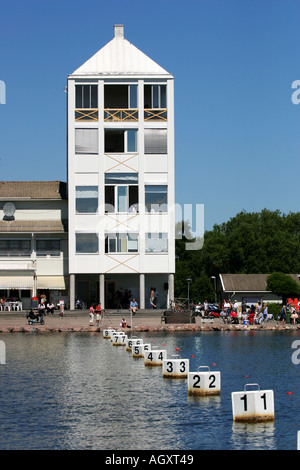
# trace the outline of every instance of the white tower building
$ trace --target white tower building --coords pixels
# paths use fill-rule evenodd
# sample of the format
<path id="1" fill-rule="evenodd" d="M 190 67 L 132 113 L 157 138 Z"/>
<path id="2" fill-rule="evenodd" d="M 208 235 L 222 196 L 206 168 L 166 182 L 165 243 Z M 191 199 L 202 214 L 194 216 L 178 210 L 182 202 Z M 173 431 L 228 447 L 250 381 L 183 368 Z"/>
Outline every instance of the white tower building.
<path id="1" fill-rule="evenodd" d="M 88 304 L 99 302 L 106 308 L 126 308 L 128 302 L 127 293 L 138 302 L 140 309 L 149 308 L 150 288 L 156 289 L 157 307 L 165 308 L 174 296 L 175 248 L 174 149 L 174 77 L 124 38 L 124 27 L 118 24 L 114 28 L 114 38 L 68 77 L 68 170 L 70 309 L 74 308 L 75 297 L 80 297 Z"/>

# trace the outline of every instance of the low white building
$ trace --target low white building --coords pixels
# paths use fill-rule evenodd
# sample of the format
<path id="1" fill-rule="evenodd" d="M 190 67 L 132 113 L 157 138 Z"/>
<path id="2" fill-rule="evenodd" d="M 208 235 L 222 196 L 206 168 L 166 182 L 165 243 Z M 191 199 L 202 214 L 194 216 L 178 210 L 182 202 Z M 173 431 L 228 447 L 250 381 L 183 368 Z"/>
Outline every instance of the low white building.
<path id="1" fill-rule="evenodd" d="M 67 221 L 68 217 L 67 194 L 67 184 L 59 181 L 1 181 L 0 186 L 0 298 L 9 299 L 19 299 L 23 309 L 31 308 L 31 298 L 43 295 L 49 300 L 56 302 L 61 299 L 68 299 L 68 260 Z"/>

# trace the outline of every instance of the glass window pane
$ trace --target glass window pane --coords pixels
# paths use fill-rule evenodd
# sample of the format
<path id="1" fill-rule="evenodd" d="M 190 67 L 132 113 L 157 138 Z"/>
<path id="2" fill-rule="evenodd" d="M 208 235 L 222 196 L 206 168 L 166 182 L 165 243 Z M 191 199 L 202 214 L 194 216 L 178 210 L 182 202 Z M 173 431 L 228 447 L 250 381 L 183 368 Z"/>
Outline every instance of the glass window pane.
<path id="1" fill-rule="evenodd" d="M 75 154 L 98 154 L 98 129 L 86 128 L 75 128 Z"/>
<path id="2" fill-rule="evenodd" d="M 105 152 L 108 153 L 124 153 L 124 130 L 105 130 Z"/>
<path id="3" fill-rule="evenodd" d="M 167 129 L 145 129 L 144 133 L 145 139 L 145 154 L 167 154 Z"/>
<path id="4" fill-rule="evenodd" d="M 130 85 L 129 89 L 130 95 L 130 108 L 132 108 L 136 109 L 137 107 L 137 85 Z"/>
<path id="5" fill-rule="evenodd" d="M 105 176 L 105 184 L 138 184 L 138 174 L 136 173 L 106 173 Z"/>
<path id="6" fill-rule="evenodd" d="M 138 186 L 129 186 L 129 212 L 134 212 L 138 211 Z M 132 207 L 133 206 L 135 207 Z"/>
<path id="7" fill-rule="evenodd" d="M 152 108 L 151 91 L 151 85 L 145 85 L 144 88 L 144 108 L 146 109 L 150 109 Z"/>
<path id="8" fill-rule="evenodd" d="M 138 234 L 128 234 L 128 252 L 138 252 Z"/>
<path id="9" fill-rule="evenodd" d="M 98 186 L 76 186 L 76 212 L 83 213 L 93 213 L 97 212 L 98 208 Z"/>
<path id="10" fill-rule="evenodd" d="M 160 107 L 163 108 L 167 108 L 166 90 L 166 85 L 162 85 L 160 86 L 161 96 L 161 100 Z"/>
<path id="11" fill-rule="evenodd" d="M 78 85 L 75 87 L 76 99 L 76 108 L 82 108 L 82 85 Z"/>
<path id="12" fill-rule="evenodd" d="M 98 235 L 95 233 L 77 233 L 76 236 L 76 253 L 80 254 L 81 253 L 98 253 Z"/>
<path id="13" fill-rule="evenodd" d="M 84 85 L 83 88 L 83 108 L 90 108 L 90 86 L 86 85 Z"/>
<path id="14" fill-rule="evenodd" d="M 159 105 L 159 86 L 157 85 L 153 85 L 153 108 L 157 108 L 161 107 Z"/>
<path id="15" fill-rule="evenodd" d="M 115 253 L 116 251 L 116 238 L 110 238 L 108 239 L 109 243 L 109 252 L 111 253 Z"/>
<path id="16" fill-rule="evenodd" d="M 166 233 L 148 233 L 146 234 L 145 245 L 145 249 L 146 253 L 151 253 L 168 252 L 168 234 Z"/>
<path id="17" fill-rule="evenodd" d="M 130 152 L 136 152 L 137 150 L 137 131 L 135 130 L 127 130 L 127 151 Z"/>
<path id="18" fill-rule="evenodd" d="M 167 185 L 145 185 L 145 201 L 146 209 L 150 212 L 167 212 Z"/>
<path id="19" fill-rule="evenodd" d="M 106 186 L 105 189 L 105 211 L 106 213 L 110 213 L 115 212 L 115 187 L 113 186 Z"/>
<path id="20" fill-rule="evenodd" d="M 128 212 L 128 190 L 127 186 L 120 186 L 117 188 L 118 194 L 118 212 Z"/>
<path id="21" fill-rule="evenodd" d="M 121 109 L 128 109 L 128 85 L 104 85 L 104 108 Z"/>
<path id="22" fill-rule="evenodd" d="M 91 100 L 90 107 L 93 108 L 98 108 L 98 89 L 97 85 L 91 85 Z"/>

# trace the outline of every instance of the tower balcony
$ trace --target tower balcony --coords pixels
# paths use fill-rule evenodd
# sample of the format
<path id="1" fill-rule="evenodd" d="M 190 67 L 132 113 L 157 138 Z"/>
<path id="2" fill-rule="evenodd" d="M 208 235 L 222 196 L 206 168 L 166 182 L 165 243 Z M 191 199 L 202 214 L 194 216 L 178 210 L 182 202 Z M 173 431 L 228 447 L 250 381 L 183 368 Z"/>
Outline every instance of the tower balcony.
<path id="1" fill-rule="evenodd" d="M 75 121 L 98 121 L 98 109 L 96 108 L 79 108 L 75 109 Z"/>
<path id="2" fill-rule="evenodd" d="M 144 110 L 144 121 L 167 121 L 167 109 L 165 108 L 160 108 L 148 109 L 148 108 Z"/>
<path id="3" fill-rule="evenodd" d="M 104 109 L 104 121 L 107 122 L 126 122 L 130 121 L 137 122 L 138 120 L 138 109 L 112 108 L 108 108 Z"/>

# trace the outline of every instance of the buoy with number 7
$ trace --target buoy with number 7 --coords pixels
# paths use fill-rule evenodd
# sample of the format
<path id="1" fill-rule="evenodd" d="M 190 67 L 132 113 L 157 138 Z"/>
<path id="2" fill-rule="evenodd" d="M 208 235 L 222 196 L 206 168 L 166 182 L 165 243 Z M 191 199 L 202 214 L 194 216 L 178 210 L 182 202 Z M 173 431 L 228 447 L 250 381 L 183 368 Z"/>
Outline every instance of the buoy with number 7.
<path id="1" fill-rule="evenodd" d="M 187 359 L 183 359 L 178 355 L 172 355 L 171 359 L 167 359 L 163 360 L 163 377 L 166 378 L 187 378 L 189 370 L 189 360 Z"/>
<path id="2" fill-rule="evenodd" d="M 232 392 L 232 401 L 233 421 L 248 421 L 252 422 L 263 421 L 272 421 L 275 419 L 274 408 L 274 394 L 273 390 L 260 390 L 260 386 L 257 384 L 245 384 L 244 391 L 238 392 Z M 249 386 L 258 388 L 255 390 L 246 390 Z"/>
<path id="3" fill-rule="evenodd" d="M 127 336 L 123 334 L 116 334 L 112 336 L 112 345 L 115 346 L 125 346 L 126 344 Z"/>
<path id="4" fill-rule="evenodd" d="M 221 391 L 221 371 L 211 371 L 208 366 L 199 366 L 197 372 L 189 372 L 188 377 L 188 395 L 201 395 L 205 396 L 210 395 L 219 395 Z"/>

